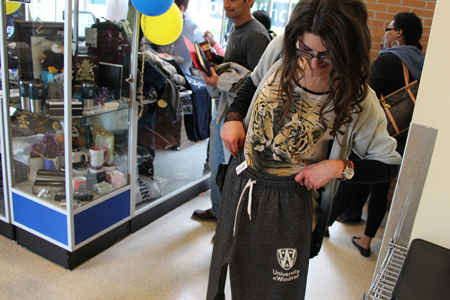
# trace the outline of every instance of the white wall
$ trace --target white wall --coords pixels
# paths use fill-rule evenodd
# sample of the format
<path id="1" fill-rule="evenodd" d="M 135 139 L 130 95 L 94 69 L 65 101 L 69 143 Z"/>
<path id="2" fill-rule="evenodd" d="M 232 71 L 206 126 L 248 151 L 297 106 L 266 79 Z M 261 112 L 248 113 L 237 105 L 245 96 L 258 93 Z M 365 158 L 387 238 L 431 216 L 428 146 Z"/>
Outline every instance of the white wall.
<path id="1" fill-rule="evenodd" d="M 421 238 L 450 249 L 450 236 L 449 232 L 450 226 L 450 56 L 449 52 L 450 46 L 450 40 L 448 28 L 448 17 L 450 13 L 450 0 L 437 0 L 426 57 L 413 119 L 413 123 L 438 129 L 437 138 L 430 166 L 411 235 L 411 240 L 415 238 Z"/>

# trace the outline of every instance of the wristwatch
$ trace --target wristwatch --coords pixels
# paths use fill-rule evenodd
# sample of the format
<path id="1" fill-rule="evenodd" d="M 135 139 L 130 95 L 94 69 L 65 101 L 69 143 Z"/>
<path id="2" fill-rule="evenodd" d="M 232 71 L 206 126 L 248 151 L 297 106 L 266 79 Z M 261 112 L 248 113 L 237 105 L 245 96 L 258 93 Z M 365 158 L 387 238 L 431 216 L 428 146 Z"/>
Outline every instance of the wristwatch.
<path id="1" fill-rule="evenodd" d="M 344 164 L 343 174 L 342 177 L 341 181 L 347 181 L 353 178 L 354 174 L 354 171 L 353 166 L 350 160 L 343 160 Z"/>

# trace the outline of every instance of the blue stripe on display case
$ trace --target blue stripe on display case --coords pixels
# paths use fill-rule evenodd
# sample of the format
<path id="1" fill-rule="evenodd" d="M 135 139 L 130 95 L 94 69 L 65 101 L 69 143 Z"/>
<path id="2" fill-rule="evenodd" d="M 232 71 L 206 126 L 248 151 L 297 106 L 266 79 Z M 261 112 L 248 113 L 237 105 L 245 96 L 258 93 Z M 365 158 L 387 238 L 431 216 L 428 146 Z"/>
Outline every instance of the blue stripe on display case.
<path id="1" fill-rule="evenodd" d="M 13 209 L 14 217 L 14 221 L 42 234 L 63 244 L 68 246 L 67 223 L 67 219 L 66 215 L 36 202 L 30 200 L 18 194 L 12 193 L 13 203 L 14 211 Z"/>
<path id="2" fill-rule="evenodd" d="M 74 216 L 75 228 L 75 246 L 109 227 L 130 216 L 130 191 L 128 190 L 111 198 L 99 204 L 81 212 Z"/>

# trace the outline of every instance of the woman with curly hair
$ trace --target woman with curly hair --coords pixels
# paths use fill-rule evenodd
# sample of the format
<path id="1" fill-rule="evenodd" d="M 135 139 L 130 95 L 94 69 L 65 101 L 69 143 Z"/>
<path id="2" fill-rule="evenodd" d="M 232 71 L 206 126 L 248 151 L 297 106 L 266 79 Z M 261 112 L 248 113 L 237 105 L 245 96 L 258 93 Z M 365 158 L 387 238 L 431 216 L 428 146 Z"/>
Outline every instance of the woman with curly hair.
<path id="1" fill-rule="evenodd" d="M 246 81 L 227 113 L 222 134 L 223 141 L 234 157 L 229 165 L 223 188 L 210 271 L 207 299 L 223 299 L 226 274 L 229 265 L 232 299 L 304 299 L 309 259 L 320 249 L 321 239 L 312 241 L 314 203 L 320 200 L 322 207 L 329 206 L 339 180 L 366 183 L 390 180 L 396 176 L 401 158 L 395 150 L 396 142 L 387 132 L 385 115 L 374 93 L 367 85 L 370 66 L 370 33 L 366 23 L 369 14 L 363 0 L 303 0 L 296 5 L 283 35 L 276 37 L 267 48 L 258 65 Z M 362 159 L 352 161 L 346 160 L 352 150 Z M 325 210 L 321 219 L 329 220 Z"/>

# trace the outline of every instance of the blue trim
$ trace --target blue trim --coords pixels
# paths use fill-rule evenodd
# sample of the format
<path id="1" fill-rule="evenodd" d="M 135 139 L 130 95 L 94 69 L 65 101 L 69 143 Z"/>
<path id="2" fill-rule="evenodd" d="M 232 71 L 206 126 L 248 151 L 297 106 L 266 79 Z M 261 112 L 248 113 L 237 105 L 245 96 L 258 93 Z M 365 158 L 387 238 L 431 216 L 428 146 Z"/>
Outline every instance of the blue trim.
<path id="1" fill-rule="evenodd" d="M 109 227 L 130 216 L 130 191 L 128 190 L 113 197 L 74 216 L 75 230 L 75 246 L 82 242 L 104 230 Z"/>
<path id="2" fill-rule="evenodd" d="M 14 217 L 14 221 L 38 232 L 65 245 L 68 245 L 67 224 L 67 219 L 66 215 L 28 199 L 16 193 L 12 193 L 14 212 L 13 210 Z"/>

